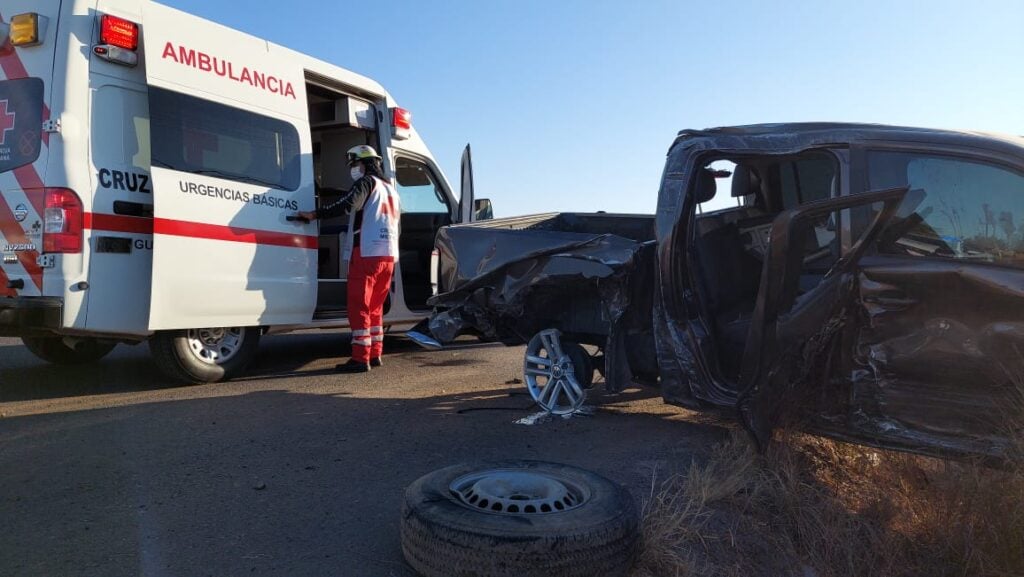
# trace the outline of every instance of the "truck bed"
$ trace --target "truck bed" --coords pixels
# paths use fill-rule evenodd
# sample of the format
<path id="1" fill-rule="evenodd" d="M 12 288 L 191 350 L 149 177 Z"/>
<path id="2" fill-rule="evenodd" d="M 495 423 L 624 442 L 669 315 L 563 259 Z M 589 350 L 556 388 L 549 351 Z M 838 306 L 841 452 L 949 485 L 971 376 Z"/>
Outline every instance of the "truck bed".
<path id="1" fill-rule="evenodd" d="M 590 213 L 548 213 L 491 220 L 446 227 L 439 233 L 436 244 L 440 254 L 440 293 L 446 293 L 463 288 L 466 284 L 481 276 L 513 263 L 548 253 L 555 254 L 562 251 L 586 249 L 578 256 L 614 264 L 622 263 L 622 251 L 631 252 L 639 245 L 655 239 L 653 215 Z M 595 243 L 601 244 L 605 251 L 597 250 Z"/>

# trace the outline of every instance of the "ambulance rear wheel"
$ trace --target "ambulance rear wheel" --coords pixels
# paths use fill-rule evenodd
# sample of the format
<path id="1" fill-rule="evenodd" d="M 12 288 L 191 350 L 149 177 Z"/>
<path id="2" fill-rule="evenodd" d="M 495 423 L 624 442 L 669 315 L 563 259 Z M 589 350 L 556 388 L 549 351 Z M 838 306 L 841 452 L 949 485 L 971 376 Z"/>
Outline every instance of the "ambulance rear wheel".
<path id="1" fill-rule="evenodd" d="M 253 327 L 239 327 L 225 328 L 221 327 L 159 332 L 150 339 L 149 344 L 154 360 L 163 373 L 174 380 L 188 384 L 201 384 L 223 381 L 240 374 L 255 357 L 260 336 L 259 328 Z"/>
<path id="2" fill-rule="evenodd" d="M 116 346 L 117 342 L 104 342 L 93 339 L 77 339 L 72 348 L 62 337 L 23 337 L 22 341 L 26 348 L 35 356 L 50 363 L 61 365 L 76 365 L 92 363 L 99 360 L 111 352 Z"/>

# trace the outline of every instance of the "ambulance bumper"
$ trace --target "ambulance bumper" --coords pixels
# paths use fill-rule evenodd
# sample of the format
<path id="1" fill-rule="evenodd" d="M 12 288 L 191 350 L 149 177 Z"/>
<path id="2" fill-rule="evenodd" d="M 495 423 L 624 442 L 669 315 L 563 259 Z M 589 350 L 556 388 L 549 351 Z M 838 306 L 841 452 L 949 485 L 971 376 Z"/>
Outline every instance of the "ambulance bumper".
<path id="1" fill-rule="evenodd" d="M 0 298 L 0 336 L 17 336 L 30 335 L 36 333 L 47 333 L 60 329 L 62 321 L 62 299 L 46 297 L 15 297 L 13 298 Z"/>

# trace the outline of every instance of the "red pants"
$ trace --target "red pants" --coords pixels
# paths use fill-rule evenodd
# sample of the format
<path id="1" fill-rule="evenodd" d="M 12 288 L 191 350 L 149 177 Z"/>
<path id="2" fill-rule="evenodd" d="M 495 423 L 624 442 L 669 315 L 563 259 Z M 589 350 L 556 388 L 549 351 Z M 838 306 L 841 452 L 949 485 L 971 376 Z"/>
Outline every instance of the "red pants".
<path id="1" fill-rule="evenodd" d="M 347 298 L 348 316 L 352 332 L 352 359 L 357 362 L 367 363 L 382 356 L 384 335 L 382 326 L 383 309 L 391 285 L 394 269 L 394 259 L 390 257 L 377 257 L 363 258 L 357 246 L 351 257 L 347 286 Z"/>

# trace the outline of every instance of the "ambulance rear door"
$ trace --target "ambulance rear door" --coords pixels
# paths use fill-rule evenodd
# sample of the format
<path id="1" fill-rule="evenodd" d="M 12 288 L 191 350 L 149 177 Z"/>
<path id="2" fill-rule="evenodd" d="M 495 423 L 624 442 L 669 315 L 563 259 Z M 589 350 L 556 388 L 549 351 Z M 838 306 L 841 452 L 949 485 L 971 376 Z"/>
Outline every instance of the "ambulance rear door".
<path id="1" fill-rule="evenodd" d="M 50 118 L 53 66 L 61 4 L 61 0 L 4 0 L 0 5 L 0 140 L 0 297 L 17 296 L 42 296 L 44 271 L 38 261 L 42 251 L 42 233 L 45 208 L 44 185 L 50 142 L 50 133 L 42 131 L 43 123 Z M 59 290 L 59 284 L 48 283 L 48 287 Z M 52 272 L 47 275 L 48 281 L 53 281 Z"/>
<path id="2" fill-rule="evenodd" d="M 309 124 L 303 69 L 288 61 L 267 42 L 152 2 L 143 4 L 143 32 L 151 121 L 154 210 L 154 248 L 149 328 L 153 330 L 305 324 L 312 320 L 316 297 L 317 259 L 317 225 L 293 222 L 287 218 L 299 210 L 314 209 L 314 185 Z"/>

